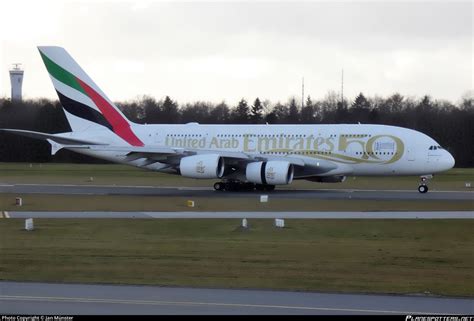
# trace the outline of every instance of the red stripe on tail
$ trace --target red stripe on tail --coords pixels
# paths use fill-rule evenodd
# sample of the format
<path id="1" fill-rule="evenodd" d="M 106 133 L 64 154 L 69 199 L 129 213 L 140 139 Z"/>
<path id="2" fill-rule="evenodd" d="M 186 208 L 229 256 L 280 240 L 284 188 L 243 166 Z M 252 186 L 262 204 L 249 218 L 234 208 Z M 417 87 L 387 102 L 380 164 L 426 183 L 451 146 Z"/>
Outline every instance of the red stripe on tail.
<path id="1" fill-rule="evenodd" d="M 133 133 L 127 120 L 122 117 L 113 106 L 109 103 L 99 94 L 93 89 L 85 83 L 76 77 L 76 79 L 80 85 L 106 118 L 108 122 L 112 125 L 114 133 L 126 141 L 133 146 L 144 146 L 143 142 Z"/>

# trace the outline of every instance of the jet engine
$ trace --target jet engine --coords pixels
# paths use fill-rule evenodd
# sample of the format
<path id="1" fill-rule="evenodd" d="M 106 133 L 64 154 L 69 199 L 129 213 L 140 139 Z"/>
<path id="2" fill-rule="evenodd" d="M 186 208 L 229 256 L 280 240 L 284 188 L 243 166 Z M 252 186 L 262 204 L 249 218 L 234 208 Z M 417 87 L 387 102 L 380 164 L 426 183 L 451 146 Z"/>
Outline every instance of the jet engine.
<path id="1" fill-rule="evenodd" d="M 185 177 L 206 179 L 215 178 L 220 178 L 223 176 L 225 167 L 224 164 L 224 160 L 221 156 L 214 154 L 203 154 L 201 155 L 196 155 L 192 156 L 184 157 L 180 160 L 180 171 L 181 175 Z"/>
<path id="2" fill-rule="evenodd" d="M 289 184 L 292 182 L 294 174 L 294 169 L 293 165 L 288 162 L 284 161 L 269 161 L 267 162 L 253 162 L 248 164 L 246 168 L 246 177 L 248 181 L 254 183 L 258 184 L 279 185 L 284 185 Z"/>

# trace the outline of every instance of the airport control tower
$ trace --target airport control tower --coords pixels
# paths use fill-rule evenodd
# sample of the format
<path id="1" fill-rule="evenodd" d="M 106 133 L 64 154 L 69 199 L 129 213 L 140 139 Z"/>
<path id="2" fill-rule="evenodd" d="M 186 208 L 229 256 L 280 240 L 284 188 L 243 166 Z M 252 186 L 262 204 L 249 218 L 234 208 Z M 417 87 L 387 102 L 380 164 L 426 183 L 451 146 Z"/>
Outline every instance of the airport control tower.
<path id="1" fill-rule="evenodd" d="M 13 69 L 9 70 L 10 75 L 11 85 L 11 100 L 14 101 L 21 101 L 22 99 L 22 87 L 23 77 L 24 71 L 18 66 L 22 65 L 19 63 L 15 63 Z"/>

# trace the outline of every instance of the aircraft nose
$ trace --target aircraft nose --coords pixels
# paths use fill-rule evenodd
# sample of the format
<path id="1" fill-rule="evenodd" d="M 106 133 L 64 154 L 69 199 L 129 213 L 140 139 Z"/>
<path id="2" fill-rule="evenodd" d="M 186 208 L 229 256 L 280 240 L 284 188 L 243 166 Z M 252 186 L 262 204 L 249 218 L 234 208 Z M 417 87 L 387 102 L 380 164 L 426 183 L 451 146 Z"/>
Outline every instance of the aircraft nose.
<path id="1" fill-rule="evenodd" d="M 446 155 L 444 155 L 442 162 L 443 171 L 444 170 L 448 170 L 454 167 L 455 163 L 455 159 L 454 158 L 450 153 L 446 151 Z"/>

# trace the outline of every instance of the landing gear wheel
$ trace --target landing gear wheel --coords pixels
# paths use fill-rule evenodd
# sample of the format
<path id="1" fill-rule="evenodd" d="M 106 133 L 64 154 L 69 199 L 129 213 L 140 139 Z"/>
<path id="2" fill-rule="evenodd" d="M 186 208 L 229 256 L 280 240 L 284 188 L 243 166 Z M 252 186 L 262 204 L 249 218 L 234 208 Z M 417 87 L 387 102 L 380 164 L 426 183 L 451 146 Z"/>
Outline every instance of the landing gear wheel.
<path id="1" fill-rule="evenodd" d="M 216 182 L 214 185 L 214 189 L 217 191 L 223 191 L 225 186 L 224 185 L 222 182 Z"/>
<path id="2" fill-rule="evenodd" d="M 248 183 L 243 183 L 239 181 L 225 181 L 223 182 L 218 182 L 214 183 L 214 189 L 217 191 L 252 191 L 256 188 L 254 183 L 246 182 Z M 267 186 L 273 186 L 271 185 L 261 185 L 262 184 L 259 185 L 262 191 L 267 189 L 264 188 Z"/>
<path id="3" fill-rule="evenodd" d="M 427 193 L 428 191 L 428 186 L 426 185 L 421 185 L 418 187 L 418 191 L 421 193 Z"/>
<path id="4" fill-rule="evenodd" d="M 275 185 L 265 185 L 264 188 L 266 191 L 271 191 L 275 190 Z"/>

